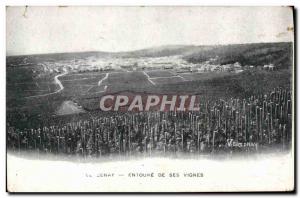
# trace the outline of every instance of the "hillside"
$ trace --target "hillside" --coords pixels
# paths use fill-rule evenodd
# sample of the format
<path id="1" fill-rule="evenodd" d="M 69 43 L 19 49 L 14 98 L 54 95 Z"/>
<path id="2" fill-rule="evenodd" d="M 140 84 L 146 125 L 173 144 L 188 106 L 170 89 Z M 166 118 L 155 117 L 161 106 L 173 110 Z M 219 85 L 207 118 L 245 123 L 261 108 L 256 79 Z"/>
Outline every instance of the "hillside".
<path id="1" fill-rule="evenodd" d="M 126 52 L 102 52 L 98 51 L 88 52 L 62 53 L 33 55 L 15 56 L 7 56 L 7 66 L 14 65 L 21 62 L 25 58 L 27 58 L 27 63 L 35 64 L 35 63 L 43 61 L 72 60 L 81 58 L 85 58 L 93 56 L 98 58 L 107 57 L 139 58 L 142 57 L 159 57 L 179 55 L 188 62 L 193 63 L 200 63 L 211 59 L 210 63 L 223 65 L 238 62 L 242 65 L 253 65 L 255 66 L 273 63 L 276 67 L 281 69 L 290 67 L 292 64 L 292 56 L 293 44 L 289 42 L 284 43 L 263 43 L 243 44 L 225 45 L 205 46 L 183 45 L 170 45 L 139 50 Z"/>
<path id="2" fill-rule="evenodd" d="M 232 45 L 216 46 L 210 49 L 205 49 L 196 53 L 192 53 L 184 57 L 186 61 L 194 63 L 200 63 L 212 59 L 211 63 L 224 65 L 225 64 L 229 64 L 237 62 L 241 63 L 241 65 L 251 65 L 255 66 L 267 64 L 274 64 L 278 69 L 289 68 L 292 64 L 292 53 L 293 47 L 292 43 L 258 43 L 254 44 L 240 44 Z"/>
<path id="3" fill-rule="evenodd" d="M 94 56 L 99 58 L 111 55 L 113 53 L 106 52 L 93 51 L 89 52 L 80 52 L 60 53 L 40 54 L 29 55 L 11 56 L 7 56 L 6 59 L 7 66 L 22 65 L 22 61 L 23 63 L 25 58 L 26 60 L 27 65 L 32 65 L 45 61 L 57 61 L 66 60 L 66 61 L 70 60 L 79 59 L 83 59 L 89 57 Z"/>
<path id="4" fill-rule="evenodd" d="M 126 57 L 131 57 L 135 58 L 142 57 L 160 57 L 169 56 L 180 55 L 184 56 L 195 53 L 205 50 L 210 50 L 214 48 L 215 47 L 209 46 L 204 46 L 184 45 L 165 45 L 167 46 L 163 46 L 150 48 L 139 50 L 134 51 L 117 53 L 119 56 Z"/>

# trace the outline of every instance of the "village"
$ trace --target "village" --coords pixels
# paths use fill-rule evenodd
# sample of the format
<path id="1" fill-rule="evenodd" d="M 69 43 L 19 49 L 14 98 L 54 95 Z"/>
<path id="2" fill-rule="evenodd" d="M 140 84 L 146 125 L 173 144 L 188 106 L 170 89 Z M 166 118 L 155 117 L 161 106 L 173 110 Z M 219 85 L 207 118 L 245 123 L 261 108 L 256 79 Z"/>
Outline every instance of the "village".
<path id="1" fill-rule="evenodd" d="M 217 72 L 225 72 L 238 73 L 242 72 L 246 70 L 262 70 L 271 71 L 276 70 L 276 66 L 274 64 L 258 65 L 242 65 L 238 62 L 227 64 L 222 65 L 213 63 L 216 58 L 212 59 L 212 58 L 204 62 L 195 64 L 186 61 L 180 56 L 168 56 L 164 57 L 145 57 L 135 58 L 113 57 L 98 58 L 96 57 L 90 57 L 79 59 L 66 60 L 56 61 L 47 61 L 39 63 L 37 69 L 33 68 L 33 73 L 39 73 L 40 75 L 52 73 L 59 73 L 63 72 L 63 68 L 66 68 L 70 71 L 74 73 L 97 72 L 111 72 L 115 71 L 117 72 L 124 71 L 122 72 L 135 71 L 163 70 L 172 70 L 178 73 L 194 73 Z"/>

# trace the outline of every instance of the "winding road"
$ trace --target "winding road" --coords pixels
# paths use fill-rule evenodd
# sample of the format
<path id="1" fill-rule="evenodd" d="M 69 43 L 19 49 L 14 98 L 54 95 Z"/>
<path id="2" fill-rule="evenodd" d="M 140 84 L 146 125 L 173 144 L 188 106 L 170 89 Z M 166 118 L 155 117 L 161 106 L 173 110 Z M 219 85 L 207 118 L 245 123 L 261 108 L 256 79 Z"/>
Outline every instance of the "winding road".
<path id="1" fill-rule="evenodd" d="M 98 82 L 98 86 L 100 86 L 101 85 L 103 81 L 107 79 L 109 75 L 109 73 L 106 73 L 105 77 Z"/>
<path id="2" fill-rule="evenodd" d="M 100 86 L 103 82 L 103 81 L 107 79 L 109 75 L 109 73 L 106 73 L 105 77 L 98 82 L 98 86 Z M 106 84 L 104 87 L 104 90 L 96 92 L 93 93 L 102 93 L 106 91 L 108 86 Z"/>
<path id="3" fill-rule="evenodd" d="M 51 95 L 61 92 L 64 88 L 63 84 L 61 82 L 58 78 L 67 74 L 68 74 L 68 71 L 66 70 L 64 70 L 64 73 L 59 74 L 54 77 L 55 84 L 56 83 L 59 87 L 59 89 L 55 91 L 50 93 L 37 95 L 25 97 L 26 98 L 31 98 L 42 97 Z"/>

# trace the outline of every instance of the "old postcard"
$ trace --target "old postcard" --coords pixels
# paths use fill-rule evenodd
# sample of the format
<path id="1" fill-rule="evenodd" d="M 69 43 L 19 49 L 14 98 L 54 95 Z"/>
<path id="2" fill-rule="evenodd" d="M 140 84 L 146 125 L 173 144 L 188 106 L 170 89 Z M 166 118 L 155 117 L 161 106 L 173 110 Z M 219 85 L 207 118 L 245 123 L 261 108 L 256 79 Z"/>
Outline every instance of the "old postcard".
<path id="1" fill-rule="evenodd" d="M 282 191 L 289 192 L 294 190 L 295 101 L 294 76 L 294 36 L 293 7 L 278 6 L 262 7 L 138 6 L 134 7 L 98 6 L 53 6 L 49 7 L 19 6 L 6 6 L 6 100 L 7 192 L 241 192 Z"/>

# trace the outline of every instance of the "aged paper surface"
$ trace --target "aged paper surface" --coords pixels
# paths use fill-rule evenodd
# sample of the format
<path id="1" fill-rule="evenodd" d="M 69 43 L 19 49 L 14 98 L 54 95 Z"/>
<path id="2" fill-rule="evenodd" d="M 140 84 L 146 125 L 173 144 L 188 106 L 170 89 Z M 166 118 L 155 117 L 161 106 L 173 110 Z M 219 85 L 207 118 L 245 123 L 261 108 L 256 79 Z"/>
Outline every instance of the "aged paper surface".
<path id="1" fill-rule="evenodd" d="M 81 7 L 63 6 L 57 7 L 7 6 L 6 11 L 6 101 L 7 191 L 12 192 L 219 192 L 294 191 L 294 28 L 292 7 L 130 7 Z"/>

